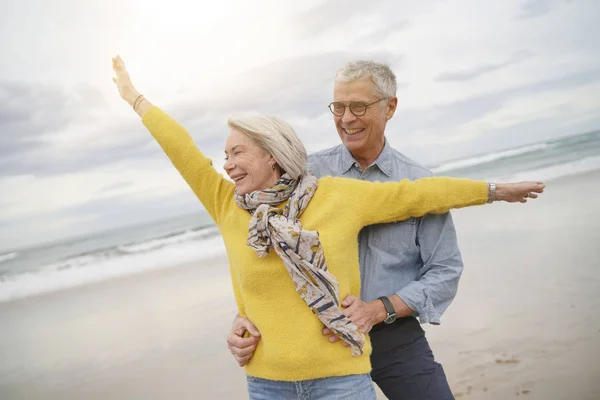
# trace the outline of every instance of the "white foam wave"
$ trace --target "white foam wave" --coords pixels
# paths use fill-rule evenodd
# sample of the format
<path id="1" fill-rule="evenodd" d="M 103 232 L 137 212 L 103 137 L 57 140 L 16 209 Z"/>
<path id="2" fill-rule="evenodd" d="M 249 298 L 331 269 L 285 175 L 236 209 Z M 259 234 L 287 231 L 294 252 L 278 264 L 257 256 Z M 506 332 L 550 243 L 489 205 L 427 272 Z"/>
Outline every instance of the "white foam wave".
<path id="1" fill-rule="evenodd" d="M 85 256 L 72 259 L 68 264 L 63 263 L 49 265 L 38 272 L 30 272 L 6 277 L 0 284 L 0 302 L 8 301 L 101 281 L 116 277 L 134 274 L 149 270 L 169 267 L 225 253 L 225 248 L 221 236 L 216 236 L 205 240 L 184 242 L 152 251 L 130 254 L 115 258 L 96 259 L 91 261 Z"/>
<path id="2" fill-rule="evenodd" d="M 600 156 L 590 156 L 585 158 L 565 163 L 517 173 L 509 176 L 485 178 L 489 181 L 509 182 L 528 181 L 547 181 L 563 177 L 575 175 L 596 170 L 600 170 Z"/>
<path id="3" fill-rule="evenodd" d="M 536 144 L 520 148 L 512 149 L 465 159 L 453 161 L 431 168 L 431 171 L 435 174 L 461 168 L 469 167 L 494 161 L 501 159 L 542 150 L 548 147 L 548 144 L 544 143 Z"/>
<path id="4" fill-rule="evenodd" d="M 193 230 L 186 231 L 180 234 L 162 238 L 152 239 L 147 241 L 119 246 L 118 248 L 121 252 L 128 253 L 133 253 L 144 252 L 175 244 L 193 240 L 216 234 L 219 230 L 215 227 L 205 229 L 192 231 Z"/>
<path id="5" fill-rule="evenodd" d="M 17 252 L 11 252 L 13 253 L 1 254 L 0 255 L 0 262 L 1 262 L 16 258 L 17 257 L 19 253 Z"/>
<path id="6" fill-rule="evenodd" d="M 99 262 L 106 260 L 108 256 L 104 254 L 100 254 L 96 255 L 85 255 L 74 257 L 44 266 L 42 269 L 48 271 L 56 271 L 73 268 L 79 268 L 92 263 Z"/>

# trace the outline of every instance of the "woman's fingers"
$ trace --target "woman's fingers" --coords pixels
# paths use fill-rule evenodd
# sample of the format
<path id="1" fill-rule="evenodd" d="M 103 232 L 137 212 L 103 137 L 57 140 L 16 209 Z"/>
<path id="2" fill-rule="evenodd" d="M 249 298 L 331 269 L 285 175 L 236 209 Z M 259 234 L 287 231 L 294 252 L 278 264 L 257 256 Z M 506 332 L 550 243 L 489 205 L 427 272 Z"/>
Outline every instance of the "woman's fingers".
<path id="1" fill-rule="evenodd" d="M 113 69 L 117 74 L 121 73 L 126 72 L 125 64 L 124 63 L 120 56 L 118 56 L 112 58 Z"/>
<path id="2" fill-rule="evenodd" d="M 118 67 L 122 69 L 123 70 L 127 69 L 125 68 L 125 64 L 121 57 L 118 54 L 117 59 L 117 63 Z"/>

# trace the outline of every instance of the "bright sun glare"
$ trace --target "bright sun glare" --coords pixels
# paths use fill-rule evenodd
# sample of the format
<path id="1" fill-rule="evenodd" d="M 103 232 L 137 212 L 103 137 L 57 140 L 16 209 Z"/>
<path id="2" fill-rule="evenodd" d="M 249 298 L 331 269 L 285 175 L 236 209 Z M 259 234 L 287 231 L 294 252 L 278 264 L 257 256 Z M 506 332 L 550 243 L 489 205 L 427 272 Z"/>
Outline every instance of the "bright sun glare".
<path id="1" fill-rule="evenodd" d="M 175 65 L 180 75 L 197 77 L 218 75 L 222 76 L 238 72 L 248 66 L 265 59 L 268 55 L 273 53 L 272 48 L 277 45 L 278 38 L 272 34 L 278 19 L 257 13 L 251 1 L 232 0 L 191 2 L 186 0 L 170 0 L 166 2 L 157 0 L 129 0 L 135 34 L 140 40 L 131 45 L 139 59 L 153 59 L 155 69 L 163 73 L 170 68 L 169 64 Z M 164 53 L 164 57 L 156 57 L 157 48 Z"/>

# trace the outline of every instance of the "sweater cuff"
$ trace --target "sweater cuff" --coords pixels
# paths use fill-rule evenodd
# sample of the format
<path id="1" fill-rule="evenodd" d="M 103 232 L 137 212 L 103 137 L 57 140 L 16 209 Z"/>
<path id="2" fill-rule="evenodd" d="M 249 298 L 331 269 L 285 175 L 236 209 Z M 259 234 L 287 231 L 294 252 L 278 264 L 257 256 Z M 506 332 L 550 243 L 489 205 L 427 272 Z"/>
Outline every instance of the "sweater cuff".
<path id="1" fill-rule="evenodd" d="M 155 125 L 158 122 L 157 119 L 158 117 L 159 119 L 162 113 L 164 117 L 164 114 L 160 108 L 154 105 L 148 110 L 148 111 L 143 114 L 142 118 L 142 122 L 148 129 L 151 125 Z"/>

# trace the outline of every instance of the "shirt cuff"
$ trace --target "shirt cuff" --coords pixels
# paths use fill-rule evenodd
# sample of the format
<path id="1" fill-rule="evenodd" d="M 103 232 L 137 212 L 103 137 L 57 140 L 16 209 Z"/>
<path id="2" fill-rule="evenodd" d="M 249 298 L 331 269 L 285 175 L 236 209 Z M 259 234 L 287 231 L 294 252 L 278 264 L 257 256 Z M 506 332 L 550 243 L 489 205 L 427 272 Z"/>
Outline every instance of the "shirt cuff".
<path id="1" fill-rule="evenodd" d="M 421 283 L 417 281 L 413 281 L 395 293 L 415 312 L 421 324 L 428 323 L 435 325 L 440 325 L 440 315 L 436 310 L 430 296 L 429 289 Z"/>

